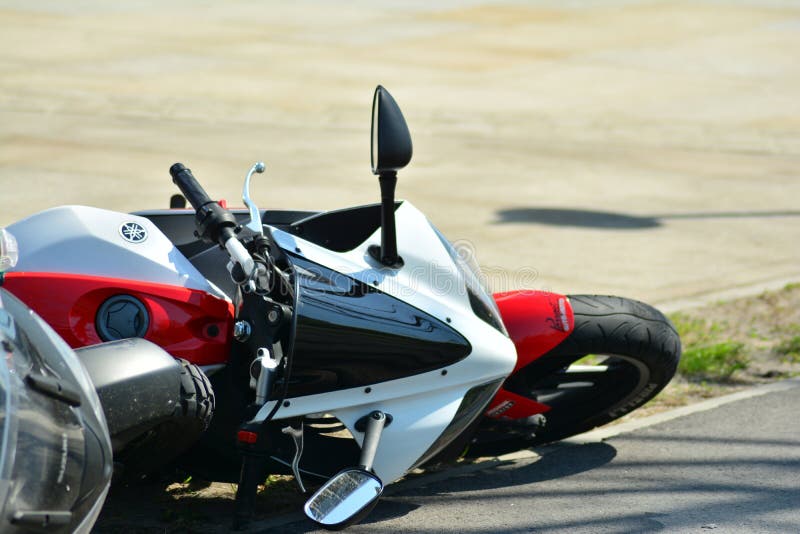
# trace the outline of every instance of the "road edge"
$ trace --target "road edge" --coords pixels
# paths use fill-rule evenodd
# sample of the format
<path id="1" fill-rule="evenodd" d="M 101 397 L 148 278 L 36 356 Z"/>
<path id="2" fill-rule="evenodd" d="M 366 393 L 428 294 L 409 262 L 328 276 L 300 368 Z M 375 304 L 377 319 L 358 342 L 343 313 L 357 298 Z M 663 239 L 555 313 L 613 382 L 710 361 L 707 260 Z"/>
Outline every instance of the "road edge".
<path id="1" fill-rule="evenodd" d="M 564 443 L 576 444 L 595 443 L 622 434 L 649 427 L 689 415 L 713 409 L 733 402 L 800 387 L 800 376 L 780 381 L 764 384 L 726 395 L 712 398 L 696 403 L 676 408 L 649 416 L 631 420 L 626 422 L 606 427 L 601 427 L 561 441 Z"/>
<path id="2" fill-rule="evenodd" d="M 800 274 L 791 276 L 768 279 L 753 283 L 730 287 L 706 293 L 654 302 L 654 306 L 664 313 L 672 313 L 715 304 L 721 301 L 726 301 L 755 296 L 768 291 L 778 291 L 791 284 L 800 283 Z"/>

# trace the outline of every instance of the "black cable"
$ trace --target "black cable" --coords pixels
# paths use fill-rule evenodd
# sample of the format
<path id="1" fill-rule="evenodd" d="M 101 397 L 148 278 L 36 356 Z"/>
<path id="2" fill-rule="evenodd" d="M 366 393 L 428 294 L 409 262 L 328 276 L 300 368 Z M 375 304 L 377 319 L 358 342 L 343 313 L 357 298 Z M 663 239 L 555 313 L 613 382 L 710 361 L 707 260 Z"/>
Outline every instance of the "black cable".
<path id="1" fill-rule="evenodd" d="M 284 381 L 279 400 L 261 424 L 265 424 L 272 420 L 277 412 L 283 404 L 287 396 L 293 361 L 293 357 L 297 326 L 297 322 L 299 302 L 299 278 L 293 269 L 293 285 L 294 301 L 292 309 L 292 319 L 290 327 L 288 347 L 284 359 Z"/>

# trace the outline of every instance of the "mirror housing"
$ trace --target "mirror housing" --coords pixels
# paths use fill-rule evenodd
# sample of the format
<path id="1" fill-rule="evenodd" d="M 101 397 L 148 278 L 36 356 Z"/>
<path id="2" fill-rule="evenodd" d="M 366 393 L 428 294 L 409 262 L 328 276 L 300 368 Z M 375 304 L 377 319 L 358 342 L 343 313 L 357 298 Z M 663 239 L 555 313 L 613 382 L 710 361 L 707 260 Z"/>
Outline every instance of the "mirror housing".
<path id="1" fill-rule="evenodd" d="M 411 139 L 408 127 L 400 108 L 390 93 L 383 87 L 378 85 L 375 90 L 372 109 L 371 144 L 371 162 L 373 174 L 379 175 L 389 172 L 395 172 L 406 166 L 410 162 L 413 152 Z"/>
<path id="2" fill-rule="evenodd" d="M 304 511 L 307 517 L 322 527 L 329 530 L 341 530 L 363 519 L 374 507 L 383 491 L 382 481 L 375 474 L 363 469 L 351 468 L 340 471 L 330 479 L 309 498 L 304 507 Z"/>
<path id="3" fill-rule="evenodd" d="M 406 166 L 412 157 L 412 145 L 408 127 L 401 111 L 395 100 L 386 89 L 379 85 L 375 89 L 372 110 L 371 139 L 371 164 L 373 174 L 378 174 L 381 191 L 381 243 L 380 247 L 374 245 L 369 248 L 369 254 L 376 260 L 385 266 L 396 269 L 402 267 L 403 261 L 397 251 L 395 220 L 394 218 L 395 202 L 394 197 L 398 170 Z"/>

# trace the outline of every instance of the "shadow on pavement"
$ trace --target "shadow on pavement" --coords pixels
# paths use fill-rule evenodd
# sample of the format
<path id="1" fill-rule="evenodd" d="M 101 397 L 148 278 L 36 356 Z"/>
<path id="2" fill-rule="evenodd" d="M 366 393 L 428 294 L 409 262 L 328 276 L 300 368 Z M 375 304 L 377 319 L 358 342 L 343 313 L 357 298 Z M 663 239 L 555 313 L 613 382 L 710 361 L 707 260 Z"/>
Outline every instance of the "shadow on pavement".
<path id="1" fill-rule="evenodd" d="M 777 528 L 781 523 L 780 514 L 793 509 L 800 494 L 756 480 L 747 480 L 732 474 L 737 465 L 757 465 L 767 472 L 800 475 L 800 461 L 778 455 L 761 456 L 738 453 L 715 459 L 693 457 L 691 450 L 695 441 L 710 441 L 706 436 L 657 436 L 627 435 L 615 446 L 608 442 L 536 448 L 544 455 L 537 460 L 511 461 L 444 479 L 411 479 L 394 487 L 363 523 L 352 528 L 352 532 L 418 532 L 406 522 L 394 522 L 425 506 L 466 507 L 497 507 L 498 512 L 513 503 L 523 507 L 529 518 L 529 532 L 647 532 L 712 529 L 724 518 L 735 521 L 736 514 L 760 514 L 771 518 L 764 528 Z M 672 455 L 663 455 L 659 450 L 634 460 L 631 452 L 617 454 L 618 447 L 627 448 L 631 441 L 671 441 Z M 520 532 L 498 519 L 497 526 L 456 524 L 447 532 L 475 532 L 490 533 Z M 796 445 L 797 441 L 742 438 L 724 441 L 732 446 L 781 447 Z M 321 532 L 312 524 L 303 519 L 267 527 L 268 532 Z M 221 531 L 218 524 L 191 522 L 192 531 Z M 179 524 L 161 526 L 160 532 L 182 531 Z M 700 510 L 707 521 L 698 519 L 698 502 L 704 502 Z M 574 508 L 567 514 L 557 513 L 565 506 Z M 156 532 L 156 529 L 142 528 L 135 532 Z"/>
<path id="2" fill-rule="evenodd" d="M 607 443 L 593 443 L 577 447 L 571 446 L 564 447 L 556 446 L 548 453 L 545 448 L 540 448 L 545 454 L 538 460 L 520 465 L 516 462 L 511 461 L 489 468 L 426 485 L 429 490 L 449 494 L 510 487 L 548 481 L 567 477 L 592 470 L 610 463 L 616 456 L 616 449 Z M 398 488 L 392 495 L 408 495 L 418 493 L 416 487 L 407 491 Z"/>
<path id="3" fill-rule="evenodd" d="M 663 221 L 674 220 L 697 220 L 796 217 L 800 216 L 800 211 L 787 210 L 779 211 L 702 212 L 669 214 L 637 215 L 591 210 L 573 209 L 520 207 L 503 209 L 496 212 L 497 220 L 493 221 L 494 224 L 529 223 L 562 226 L 605 229 L 629 229 L 633 230 L 655 228 L 662 225 Z"/>
<path id="4" fill-rule="evenodd" d="M 698 436 L 660 436 L 627 435 L 623 438 L 626 451 L 630 442 L 663 442 L 651 453 L 632 460 L 629 452 L 617 454 L 617 447 L 604 443 L 559 447 L 532 463 L 509 463 L 409 490 L 397 492 L 383 503 L 383 514 L 411 503 L 422 505 L 430 500 L 462 507 L 489 505 L 504 509 L 511 503 L 526 507 L 531 519 L 529 532 L 618 532 L 697 531 L 713 530 L 725 523 L 727 528 L 736 524 L 738 518 L 762 517 L 764 531 L 794 531 L 783 516 L 795 510 L 800 498 L 800 489 L 781 485 L 778 479 L 800 477 L 800 460 L 779 453 L 764 455 L 764 449 L 798 446 L 796 440 L 775 440 L 750 437 L 727 439 Z M 752 455 L 741 449 L 719 458 L 697 457 L 693 452 L 696 441 L 724 445 L 753 448 Z M 460 532 L 518 532 L 518 527 L 510 529 L 499 520 L 497 528 L 471 528 L 467 524 Z M 748 479 L 735 474 L 740 466 L 753 466 L 765 475 L 765 479 Z M 578 503 L 578 512 L 561 515 L 552 511 L 564 508 L 565 503 Z M 672 449 L 672 455 L 663 455 L 663 446 Z"/>

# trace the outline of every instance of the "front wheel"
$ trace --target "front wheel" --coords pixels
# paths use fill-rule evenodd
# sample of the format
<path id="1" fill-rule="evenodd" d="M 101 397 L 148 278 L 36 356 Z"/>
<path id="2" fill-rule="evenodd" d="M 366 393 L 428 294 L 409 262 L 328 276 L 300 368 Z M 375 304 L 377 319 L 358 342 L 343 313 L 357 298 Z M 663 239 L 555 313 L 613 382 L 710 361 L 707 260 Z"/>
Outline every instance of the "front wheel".
<path id="1" fill-rule="evenodd" d="M 163 417 L 120 451 L 114 451 L 115 460 L 125 468 L 115 476 L 131 481 L 154 474 L 167 465 L 197 441 L 209 426 L 214 413 L 215 397 L 210 381 L 199 367 L 183 359 L 176 359 L 179 369 L 180 388 L 175 391 L 173 414 Z M 141 394 L 146 394 L 146 387 L 142 384 Z"/>
<path id="2" fill-rule="evenodd" d="M 550 406 L 551 410 L 546 413 L 547 424 L 536 432 L 532 444 L 554 441 L 584 432 L 619 418 L 644 404 L 658 393 L 669 383 L 676 371 L 681 352 L 680 338 L 672 323 L 659 311 L 649 305 L 630 299 L 608 296 L 569 295 L 574 314 L 573 332 L 558 346 L 511 376 L 506 383 L 506 389 Z"/>

